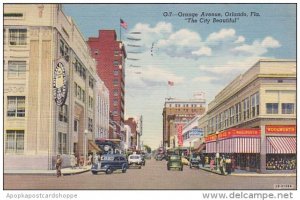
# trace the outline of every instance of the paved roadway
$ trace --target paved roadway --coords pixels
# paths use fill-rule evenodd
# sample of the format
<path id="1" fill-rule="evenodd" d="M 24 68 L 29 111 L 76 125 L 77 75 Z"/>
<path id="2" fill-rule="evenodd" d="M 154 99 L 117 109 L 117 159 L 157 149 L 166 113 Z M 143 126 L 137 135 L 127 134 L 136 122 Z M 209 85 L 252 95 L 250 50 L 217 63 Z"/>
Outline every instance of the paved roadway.
<path id="1" fill-rule="evenodd" d="M 153 160 L 147 160 L 146 166 L 141 169 L 128 169 L 126 173 L 116 172 L 112 174 L 108 175 L 101 173 L 97 175 L 92 175 L 91 172 L 86 172 L 81 174 L 65 176 L 58 178 L 54 176 L 40 175 L 4 175 L 4 189 L 76 189 L 82 190 L 89 189 L 172 189 L 196 189 L 200 190 L 205 189 L 274 189 L 274 184 L 291 184 L 296 188 L 296 177 L 252 177 L 230 176 L 223 176 L 196 169 L 190 169 L 189 167 L 185 166 L 183 171 L 167 171 L 166 165 L 166 161 L 157 161 Z"/>

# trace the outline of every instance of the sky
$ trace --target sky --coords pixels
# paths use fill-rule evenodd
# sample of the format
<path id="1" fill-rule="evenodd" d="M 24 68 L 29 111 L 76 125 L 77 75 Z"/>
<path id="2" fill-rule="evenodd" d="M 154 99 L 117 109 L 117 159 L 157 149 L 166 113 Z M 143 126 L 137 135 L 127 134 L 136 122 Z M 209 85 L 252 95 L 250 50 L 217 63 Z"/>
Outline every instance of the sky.
<path id="1" fill-rule="evenodd" d="M 143 116 L 143 129 L 142 142 L 156 149 L 162 142 L 162 114 L 165 98 L 170 97 L 185 99 L 191 99 L 196 92 L 205 92 L 207 104 L 212 101 L 217 94 L 238 75 L 245 72 L 260 59 L 265 58 L 288 59 L 296 59 L 296 4 L 153 4 L 64 4 L 64 11 L 67 15 L 72 17 L 86 39 L 97 36 L 100 29 L 115 29 L 118 35 L 118 39 L 124 42 L 128 57 L 125 67 L 125 116 Z M 120 18 L 124 20 L 128 26 L 126 30 L 120 27 Z M 168 81 L 173 81 L 175 86 L 168 86 Z M 243 16 L 226 16 L 238 13 Z M 127 38 L 135 38 L 141 40 L 135 41 Z M 226 20 L 222 23 L 216 21 L 224 19 Z M 233 22 L 226 22 L 230 17 Z M 141 47 L 133 47 L 129 45 L 137 45 Z M 141 34 L 132 34 L 139 31 Z M 221 16 L 211 16 L 216 14 Z M 218 19 L 213 22 L 214 18 Z"/>

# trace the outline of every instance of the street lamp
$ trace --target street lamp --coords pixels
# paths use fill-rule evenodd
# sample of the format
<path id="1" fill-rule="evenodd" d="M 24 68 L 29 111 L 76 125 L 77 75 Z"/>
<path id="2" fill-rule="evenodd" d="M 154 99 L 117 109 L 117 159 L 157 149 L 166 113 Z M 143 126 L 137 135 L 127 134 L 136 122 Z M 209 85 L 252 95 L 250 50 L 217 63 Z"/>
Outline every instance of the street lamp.
<path id="1" fill-rule="evenodd" d="M 86 145 L 87 141 L 87 137 L 88 131 L 86 128 L 84 131 L 84 165 L 86 165 L 87 151 L 87 143 Z"/>
<path id="2" fill-rule="evenodd" d="M 217 130 L 215 134 L 216 134 L 216 163 L 217 169 L 216 169 L 218 172 L 219 168 L 219 158 L 218 143 L 218 136 L 219 132 Z"/>

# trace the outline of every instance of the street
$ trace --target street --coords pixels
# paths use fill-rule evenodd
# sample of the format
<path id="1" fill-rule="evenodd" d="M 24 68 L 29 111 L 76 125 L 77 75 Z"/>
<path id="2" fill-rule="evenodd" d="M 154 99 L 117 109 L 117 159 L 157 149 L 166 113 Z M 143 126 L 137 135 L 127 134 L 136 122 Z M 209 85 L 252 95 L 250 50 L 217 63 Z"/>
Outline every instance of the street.
<path id="1" fill-rule="evenodd" d="M 183 171 L 167 171 L 166 161 L 156 161 L 152 159 L 146 161 L 146 166 L 142 167 L 142 169 L 129 168 L 126 173 L 124 173 L 117 171 L 109 175 L 102 173 L 93 176 L 91 172 L 86 172 L 81 174 L 65 176 L 58 178 L 56 176 L 38 175 L 4 175 L 4 189 L 76 189 L 80 190 L 93 189 L 101 189 L 105 190 L 112 189 L 196 189 L 200 190 L 209 189 L 274 189 L 274 184 L 292 184 L 294 190 L 296 187 L 296 177 L 263 177 L 223 176 L 197 169 L 190 169 L 189 167 L 185 166 Z"/>

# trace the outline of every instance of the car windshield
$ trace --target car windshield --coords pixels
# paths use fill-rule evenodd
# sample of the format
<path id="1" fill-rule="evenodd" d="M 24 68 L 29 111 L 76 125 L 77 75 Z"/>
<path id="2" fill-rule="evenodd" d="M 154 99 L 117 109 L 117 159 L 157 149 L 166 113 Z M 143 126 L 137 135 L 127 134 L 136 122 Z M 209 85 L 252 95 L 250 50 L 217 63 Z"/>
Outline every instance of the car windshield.
<path id="1" fill-rule="evenodd" d="M 114 160 L 114 157 L 112 156 L 103 156 L 102 155 L 101 160 L 105 160 L 110 161 Z"/>
<path id="2" fill-rule="evenodd" d="M 130 156 L 130 159 L 139 159 L 140 157 L 136 155 L 134 156 Z"/>
<path id="3" fill-rule="evenodd" d="M 180 158 L 180 157 L 176 155 L 172 155 L 171 157 L 170 155 L 170 160 L 179 160 Z"/>

